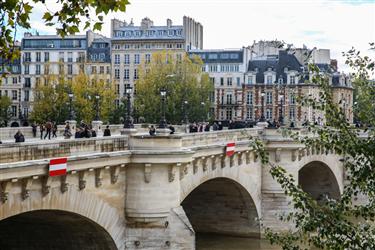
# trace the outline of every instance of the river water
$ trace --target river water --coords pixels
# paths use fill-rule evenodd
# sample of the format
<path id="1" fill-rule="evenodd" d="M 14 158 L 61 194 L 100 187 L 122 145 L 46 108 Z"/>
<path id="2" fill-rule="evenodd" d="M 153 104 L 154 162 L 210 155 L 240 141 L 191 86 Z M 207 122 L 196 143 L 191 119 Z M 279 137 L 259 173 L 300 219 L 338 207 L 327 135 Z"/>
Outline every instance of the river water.
<path id="1" fill-rule="evenodd" d="M 268 241 L 259 239 L 235 237 L 219 235 L 209 234 L 197 234 L 196 237 L 197 250 L 278 250 L 282 248 L 274 245 L 270 245 Z"/>

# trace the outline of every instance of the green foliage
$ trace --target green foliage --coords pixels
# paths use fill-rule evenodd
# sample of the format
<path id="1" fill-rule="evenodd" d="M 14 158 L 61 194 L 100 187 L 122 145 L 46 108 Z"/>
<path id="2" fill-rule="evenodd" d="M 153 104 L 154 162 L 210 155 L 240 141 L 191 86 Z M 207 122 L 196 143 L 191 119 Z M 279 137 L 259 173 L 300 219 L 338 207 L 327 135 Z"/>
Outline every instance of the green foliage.
<path id="1" fill-rule="evenodd" d="M 10 108 L 11 104 L 11 101 L 9 97 L 7 96 L 0 96 L 0 127 L 3 126 L 7 126 L 9 119 L 10 121 L 11 115 Z"/>
<path id="2" fill-rule="evenodd" d="M 0 50 L 4 59 L 12 60 L 19 57 L 19 52 L 14 50 L 14 46 L 13 46 L 18 28 L 30 29 L 30 15 L 33 10 L 33 5 L 38 4 L 44 4 L 46 7 L 46 12 L 41 16 L 47 26 L 57 26 L 57 34 L 63 36 L 79 32 L 79 28 L 82 23 L 86 29 L 92 25 L 94 30 L 101 30 L 103 22 L 103 17 L 111 11 L 117 12 L 118 11 L 124 12 L 129 2 L 128 0 L 60 0 L 54 1 L 62 7 L 60 9 L 54 12 L 50 11 L 48 7 L 48 1 L 42 0 L 5 0 L 0 2 Z M 97 19 L 93 19 L 89 13 L 91 9 L 95 9 Z"/>
<path id="3" fill-rule="evenodd" d="M 266 230 L 266 237 L 274 244 L 278 244 L 284 249 L 307 249 L 312 246 L 321 249 L 375 249 L 375 228 L 374 224 L 375 214 L 375 141 L 373 129 L 361 130 L 347 123 L 345 115 L 338 105 L 333 101 L 331 88 L 327 78 L 319 72 L 317 66 L 311 65 L 310 72 L 316 73 L 313 82 L 321 88 L 319 98 L 304 97 L 301 101 L 301 105 L 311 106 L 316 110 L 323 111 L 329 125 L 323 127 L 311 125 L 307 128 L 313 136 L 306 136 L 298 132 L 284 131 L 288 136 L 310 148 L 318 148 L 323 152 L 335 152 L 341 155 L 343 164 L 349 178 L 339 201 L 325 197 L 324 202 L 317 202 L 299 186 L 293 176 L 288 174 L 282 167 L 269 162 L 267 153 L 259 141 L 254 148 L 259 154 L 263 163 L 271 166 L 270 173 L 277 181 L 292 201 L 293 211 L 280 218 L 284 221 L 292 222 L 296 228 L 292 232 L 276 233 L 269 229 Z M 361 54 L 353 49 L 345 54 L 348 58 L 347 63 L 356 71 L 352 76 L 356 92 L 356 98 L 360 107 L 355 109 L 356 115 L 365 124 L 373 126 L 374 122 L 374 109 L 373 94 L 375 90 L 374 82 L 368 80 L 374 74 L 374 60 L 359 55 Z M 354 202 L 359 195 L 367 198 L 367 202 L 359 204 Z"/>
<path id="4" fill-rule="evenodd" d="M 206 119 L 210 103 L 209 98 L 210 91 L 213 91 L 213 85 L 210 83 L 208 75 L 202 72 L 202 62 L 198 56 L 191 59 L 185 54 L 179 61 L 176 54 L 169 52 L 153 53 L 152 60 L 149 64 L 145 64 L 139 68 L 140 73 L 140 77 L 136 84 L 136 89 L 135 108 L 139 117 L 143 117 L 147 123 L 158 123 L 161 116 L 161 102 L 160 89 L 165 88 L 167 92 L 166 118 L 168 122 L 175 123 L 181 123 L 184 119 L 184 108 L 186 108 L 186 112 L 190 121 L 201 121 Z M 184 106 L 184 101 L 189 103 Z"/>
<path id="5" fill-rule="evenodd" d="M 98 103 L 100 110 L 100 119 L 107 122 L 114 108 L 113 101 L 115 97 L 114 91 L 104 80 L 100 75 L 95 76 L 95 81 L 91 80 L 86 74 L 80 74 L 73 78 L 73 82 L 66 82 L 62 77 L 54 76 L 45 76 L 46 84 L 36 86 L 34 93 L 34 100 L 33 109 L 31 113 L 31 120 L 40 123 L 50 120 L 62 124 L 68 119 L 69 113 L 69 99 L 68 94 L 73 92 L 73 98 L 72 105 L 77 121 L 91 122 L 95 116 L 96 95 L 100 96 Z"/>

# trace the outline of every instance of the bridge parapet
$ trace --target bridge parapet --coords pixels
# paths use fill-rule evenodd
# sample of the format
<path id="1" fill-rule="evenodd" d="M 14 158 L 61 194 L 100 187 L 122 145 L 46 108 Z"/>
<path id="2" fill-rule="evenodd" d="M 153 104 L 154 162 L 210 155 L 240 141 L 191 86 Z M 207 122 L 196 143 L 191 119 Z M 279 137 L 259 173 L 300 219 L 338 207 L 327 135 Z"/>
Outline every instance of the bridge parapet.
<path id="1" fill-rule="evenodd" d="M 257 137 L 263 129 L 260 128 L 249 128 L 245 129 L 225 130 L 200 133 L 182 134 L 182 146 L 185 147 L 214 144 L 221 143 L 229 141 L 241 141 L 248 140 L 250 136 Z"/>
<path id="2" fill-rule="evenodd" d="M 4 144 L 0 145 L 0 163 L 7 163 L 32 160 L 43 159 L 62 156 L 70 156 L 84 154 L 127 150 L 128 146 L 128 136 L 113 136 L 111 137 L 98 137 L 86 139 L 65 140 L 49 141 L 44 141 L 20 143 Z"/>

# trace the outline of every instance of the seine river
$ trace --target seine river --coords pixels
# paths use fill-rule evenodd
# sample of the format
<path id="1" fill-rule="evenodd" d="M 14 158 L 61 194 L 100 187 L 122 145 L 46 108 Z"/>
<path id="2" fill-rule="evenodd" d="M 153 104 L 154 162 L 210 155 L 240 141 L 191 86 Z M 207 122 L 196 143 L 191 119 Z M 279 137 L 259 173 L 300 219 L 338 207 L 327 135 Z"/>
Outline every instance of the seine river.
<path id="1" fill-rule="evenodd" d="M 247 238 L 234 237 L 218 235 L 206 234 L 197 234 L 196 238 L 197 250 L 278 250 L 282 248 L 274 245 L 270 245 L 268 241 L 266 240 Z"/>

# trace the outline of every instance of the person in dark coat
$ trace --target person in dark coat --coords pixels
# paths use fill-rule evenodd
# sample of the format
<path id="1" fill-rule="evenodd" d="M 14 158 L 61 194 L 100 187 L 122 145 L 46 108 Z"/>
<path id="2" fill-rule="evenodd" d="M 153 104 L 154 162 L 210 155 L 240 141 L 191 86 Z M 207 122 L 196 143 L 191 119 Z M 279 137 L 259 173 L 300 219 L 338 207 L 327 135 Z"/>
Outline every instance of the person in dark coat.
<path id="1" fill-rule="evenodd" d="M 35 123 L 34 123 L 30 126 L 32 126 L 32 131 L 34 139 L 36 136 L 37 131 L 37 127 Z"/>
<path id="2" fill-rule="evenodd" d="M 155 128 L 152 124 L 149 130 L 149 134 L 152 136 L 154 136 L 156 132 Z"/>
<path id="3" fill-rule="evenodd" d="M 42 124 L 39 125 L 40 133 L 40 137 L 41 141 L 43 138 L 43 134 L 45 130 L 44 125 Z"/>
<path id="4" fill-rule="evenodd" d="M 57 138 L 57 131 L 58 129 L 56 121 L 54 124 L 53 122 L 52 136 L 52 138 Z"/>
<path id="5" fill-rule="evenodd" d="M 103 137 L 104 136 L 111 136 L 111 132 L 109 128 L 109 125 L 107 125 L 104 131 Z"/>
<path id="6" fill-rule="evenodd" d="M 20 130 L 19 129 L 15 135 L 14 134 L 15 142 L 17 143 L 26 141 L 25 140 L 24 135 L 22 134 Z"/>
<path id="7" fill-rule="evenodd" d="M 170 131 L 171 130 L 170 134 L 174 134 L 175 133 L 175 129 L 171 124 L 169 127 Z"/>
<path id="8" fill-rule="evenodd" d="M 52 125 L 52 124 L 49 120 L 45 125 L 46 131 L 46 135 L 45 133 L 44 139 L 48 138 L 47 137 L 47 135 L 49 140 L 51 139 Z"/>

